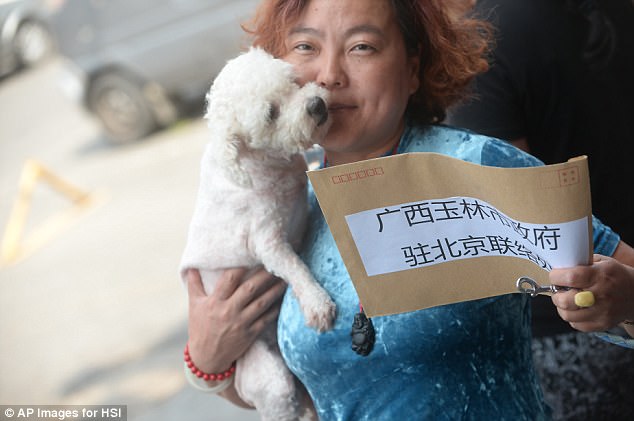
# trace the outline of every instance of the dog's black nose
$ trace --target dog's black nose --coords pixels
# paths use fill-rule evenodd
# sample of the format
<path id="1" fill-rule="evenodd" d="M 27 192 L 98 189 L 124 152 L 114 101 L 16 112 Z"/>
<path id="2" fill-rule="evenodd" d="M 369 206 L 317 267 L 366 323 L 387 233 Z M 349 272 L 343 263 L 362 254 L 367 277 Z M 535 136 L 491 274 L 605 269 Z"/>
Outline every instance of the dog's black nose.
<path id="1" fill-rule="evenodd" d="M 321 98 L 317 96 L 308 99 L 308 101 L 306 105 L 306 109 L 309 115 L 317 121 L 317 125 L 319 126 L 326 122 L 328 116 L 328 112 L 327 107 L 325 101 Z"/>

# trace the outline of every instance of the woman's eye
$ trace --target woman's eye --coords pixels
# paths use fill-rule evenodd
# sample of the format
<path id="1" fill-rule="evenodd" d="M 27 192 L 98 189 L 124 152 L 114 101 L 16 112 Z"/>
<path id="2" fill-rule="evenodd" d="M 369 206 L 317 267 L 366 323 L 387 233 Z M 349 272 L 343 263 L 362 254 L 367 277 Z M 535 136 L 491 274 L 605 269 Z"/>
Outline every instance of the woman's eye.
<path id="1" fill-rule="evenodd" d="M 298 43 L 300 44 L 296 44 L 294 47 L 295 50 L 301 52 L 310 52 L 314 50 L 314 49 L 311 44 L 305 43 Z"/>
<path id="2" fill-rule="evenodd" d="M 353 52 L 354 51 L 367 52 L 372 52 L 377 50 L 369 44 L 358 44 L 352 47 Z"/>

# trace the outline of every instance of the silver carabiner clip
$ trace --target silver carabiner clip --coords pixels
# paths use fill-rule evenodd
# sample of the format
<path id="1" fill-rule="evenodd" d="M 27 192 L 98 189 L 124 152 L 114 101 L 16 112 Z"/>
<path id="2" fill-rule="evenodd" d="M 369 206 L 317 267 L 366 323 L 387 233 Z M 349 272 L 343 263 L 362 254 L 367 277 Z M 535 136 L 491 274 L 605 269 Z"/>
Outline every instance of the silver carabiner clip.
<path id="1" fill-rule="evenodd" d="M 554 294 L 561 291 L 566 291 L 570 289 L 569 287 L 565 287 L 553 285 L 540 286 L 536 281 L 529 277 L 524 277 L 519 278 L 516 283 L 517 288 L 519 292 L 529 294 L 533 297 L 537 296 L 540 293 L 549 293 Z"/>

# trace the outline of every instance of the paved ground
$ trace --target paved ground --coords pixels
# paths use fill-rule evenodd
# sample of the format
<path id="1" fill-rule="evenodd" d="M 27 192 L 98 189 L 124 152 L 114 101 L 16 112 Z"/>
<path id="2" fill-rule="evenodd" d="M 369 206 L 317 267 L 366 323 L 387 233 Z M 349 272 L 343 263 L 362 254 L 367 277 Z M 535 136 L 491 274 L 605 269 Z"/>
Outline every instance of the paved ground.
<path id="1" fill-rule="evenodd" d="M 217 420 L 246 421 L 259 419 L 254 412 L 240 410 L 213 396 L 204 395 L 188 388 L 182 374 L 182 350 L 186 340 L 186 305 L 176 272 L 197 188 L 199 158 L 206 140 L 206 128 L 200 119 L 187 122 L 131 146 L 109 147 L 95 122 L 63 97 L 56 85 L 60 64 L 55 61 L 41 68 L 0 80 L 0 233 L 6 232 L 25 160 L 33 158 L 95 200 L 82 210 L 51 188 L 44 178 L 35 186 L 21 244 L 28 249 L 20 261 L 0 267 L 0 404 L 73 404 L 84 405 L 127 404 L 129 420 Z"/>

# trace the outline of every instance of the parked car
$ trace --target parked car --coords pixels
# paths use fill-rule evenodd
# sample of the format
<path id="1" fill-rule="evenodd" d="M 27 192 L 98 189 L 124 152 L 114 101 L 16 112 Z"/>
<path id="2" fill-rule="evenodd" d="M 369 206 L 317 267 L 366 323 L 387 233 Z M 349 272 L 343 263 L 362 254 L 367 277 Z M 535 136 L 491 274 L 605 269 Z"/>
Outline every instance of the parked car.
<path id="1" fill-rule="evenodd" d="M 228 60 L 239 53 L 245 42 L 244 33 L 240 26 L 253 12 L 258 0 L 67 0 L 55 16 L 56 35 L 60 52 L 67 60 L 66 85 L 68 91 L 101 120 L 109 137 L 116 142 L 125 142 L 139 139 L 158 129 L 166 127 L 187 112 L 191 104 L 200 104 L 216 75 Z"/>
<path id="2" fill-rule="evenodd" d="M 56 48 L 50 22 L 51 17 L 63 1 L 39 0 L 0 0 L 0 76 L 5 76 L 22 68 L 35 66 L 54 54 Z"/>

